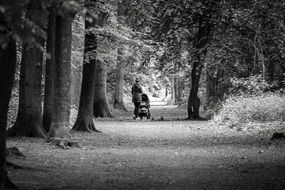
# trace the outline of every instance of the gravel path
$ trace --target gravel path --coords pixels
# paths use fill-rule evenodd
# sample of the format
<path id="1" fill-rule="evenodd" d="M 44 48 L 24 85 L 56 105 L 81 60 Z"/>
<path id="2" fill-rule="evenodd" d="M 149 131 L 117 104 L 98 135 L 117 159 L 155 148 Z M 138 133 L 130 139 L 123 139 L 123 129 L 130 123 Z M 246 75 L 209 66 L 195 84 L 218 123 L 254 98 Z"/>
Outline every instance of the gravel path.
<path id="1" fill-rule="evenodd" d="M 30 138 L 8 139 L 8 147 L 16 146 L 26 155 L 26 159 L 14 158 L 8 158 L 14 163 L 31 168 L 29 169 L 9 169 L 9 177 L 22 189 L 123 189 L 156 189 L 160 190 L 171 189 L 251 189 L 285 189 L 285 147 L 284 141 L 270 141 L 269 136 L 264 133 L 246 133 L 215 126 L 206 121 L 184 121 L 180 119 L 186 116 L 185 111 L 169 106 L 158 105 L 151 107 L 152 117 L 157 118 L 163 117 L 168 121 L 132 120 L 131 113 L 116 113 L 118 119 L 96 119 L 96 128 L 103 132 L 91 134 L 81 133 L 73 133 L 73 139 L 79 142 L 83 147 L 82 149 L 74 148 L 67 150 L 60 149 L 46 143 L 41 139 Z M 174 118 L 181 118 L 174 122 Z"/>

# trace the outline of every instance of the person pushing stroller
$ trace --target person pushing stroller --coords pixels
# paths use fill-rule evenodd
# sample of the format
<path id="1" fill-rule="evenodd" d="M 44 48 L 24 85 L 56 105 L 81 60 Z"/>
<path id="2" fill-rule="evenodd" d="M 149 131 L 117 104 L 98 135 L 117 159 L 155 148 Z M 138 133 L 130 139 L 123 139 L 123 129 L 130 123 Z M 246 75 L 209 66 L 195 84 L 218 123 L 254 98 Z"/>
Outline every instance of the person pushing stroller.
<path id="1" fill-rule="evenodd" d="M 139 116 L 139 112 L 140 104 L 142 101 L 142 92 L 143 94 L 142 88 L 140 84 L 140 81 L 137 77 L 135 81 L 135 82 L 132 87 L 132 102 L 134 103 L 135 109 L 134 107 L 134 112 L 133 119 L 135 119 Z"/>

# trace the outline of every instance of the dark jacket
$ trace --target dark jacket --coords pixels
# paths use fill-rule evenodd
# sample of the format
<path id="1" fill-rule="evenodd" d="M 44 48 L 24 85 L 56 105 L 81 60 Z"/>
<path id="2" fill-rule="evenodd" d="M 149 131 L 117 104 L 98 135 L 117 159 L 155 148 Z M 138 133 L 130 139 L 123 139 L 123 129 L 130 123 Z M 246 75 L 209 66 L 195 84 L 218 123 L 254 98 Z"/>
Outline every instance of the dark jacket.
<path id="1" fill-rule="evenodd" d="M 142 100 L 142 95 L 141 97 L 142 93 L 142 88 L 139 84 L 135 83 L 132 87 L 132 102 L 136 103 L 140 103 Z"/>

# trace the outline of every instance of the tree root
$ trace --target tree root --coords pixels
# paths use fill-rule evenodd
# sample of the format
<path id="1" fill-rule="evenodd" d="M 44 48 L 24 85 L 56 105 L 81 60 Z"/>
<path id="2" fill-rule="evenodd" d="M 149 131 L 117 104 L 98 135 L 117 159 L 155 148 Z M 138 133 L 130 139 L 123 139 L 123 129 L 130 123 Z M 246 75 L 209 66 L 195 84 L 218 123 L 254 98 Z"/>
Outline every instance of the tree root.
<path id="1" fill-rule="evenodd" d="M 25 158 L 25 155 L 21 153 L 21 151 L 16 147 L 10 147 L 6 149 L 6 153 L 7 157 L 16 157 Z"/>
<path id="2" fill-rule="evenodd" d="M 79 118 L 77 119 L 75 124 L 72 129 L 73 131 L 77 131 L 90 132 L 90 133 L 95 132 L 101 133 L 101 131 L 97 130 L 95 126 L 94 121 L 92 117 L 82 117 L 84 118 Z"/>
<path id="3" fill-rule="evenodd" d="M 48 143 L 50 143 L 55 146 L 59 147 L 63 149 L 78 148 L 82 148 L 80 144 L 79 143 L 74 141 L 70 141 L 66 139 L 58 138 L 52 138 L 48 140 Z"/>

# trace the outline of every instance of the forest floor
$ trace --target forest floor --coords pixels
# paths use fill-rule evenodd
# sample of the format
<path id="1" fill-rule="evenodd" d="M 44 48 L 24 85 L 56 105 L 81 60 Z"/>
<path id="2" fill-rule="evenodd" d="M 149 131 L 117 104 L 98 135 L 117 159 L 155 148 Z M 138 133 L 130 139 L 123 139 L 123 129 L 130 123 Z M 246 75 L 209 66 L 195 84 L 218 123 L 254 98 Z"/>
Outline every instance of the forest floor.
<path id="1" fill-rule="evenodd" d="M 132 120 L 132 106 L 126 114 L 115 111 L 116 119 L 96 119 L 96 127 L 103 133 L 81 133 L 77 132 L 72 134 L 72 140 L 79 142 L 82 148 L 62 149 L 37 138 L 12 138 L 7 140 L 7 147 L 18 147 L 25 157 L 9 156 L 8 161 L 24 167 L 24 169 L 17 169 L 9 167 L 9 177 L 19 188 L 25 190 L 38 189 L 67 190 L 96 189 L 100 190 L 115 189 L 127 190 L 148 189 L 156 189 L 160 190 L 171 189 L 200 189 L 207 190 L 216 189 L 220 190 L 225 189 L 285 189 L 285 140 L 270 141 L 271 132 L 259 130 L 242 131 L 216 126 L 208 121 L 185 121 L 181 119 L 186 117 L 186 111 L 172 106 L 166 106 L 158 102 L 152 102 L 151 111 L 153 120 L 144 119 Z M 166 121 L 158 121 L 154 119 L 163 117 Z"/>

